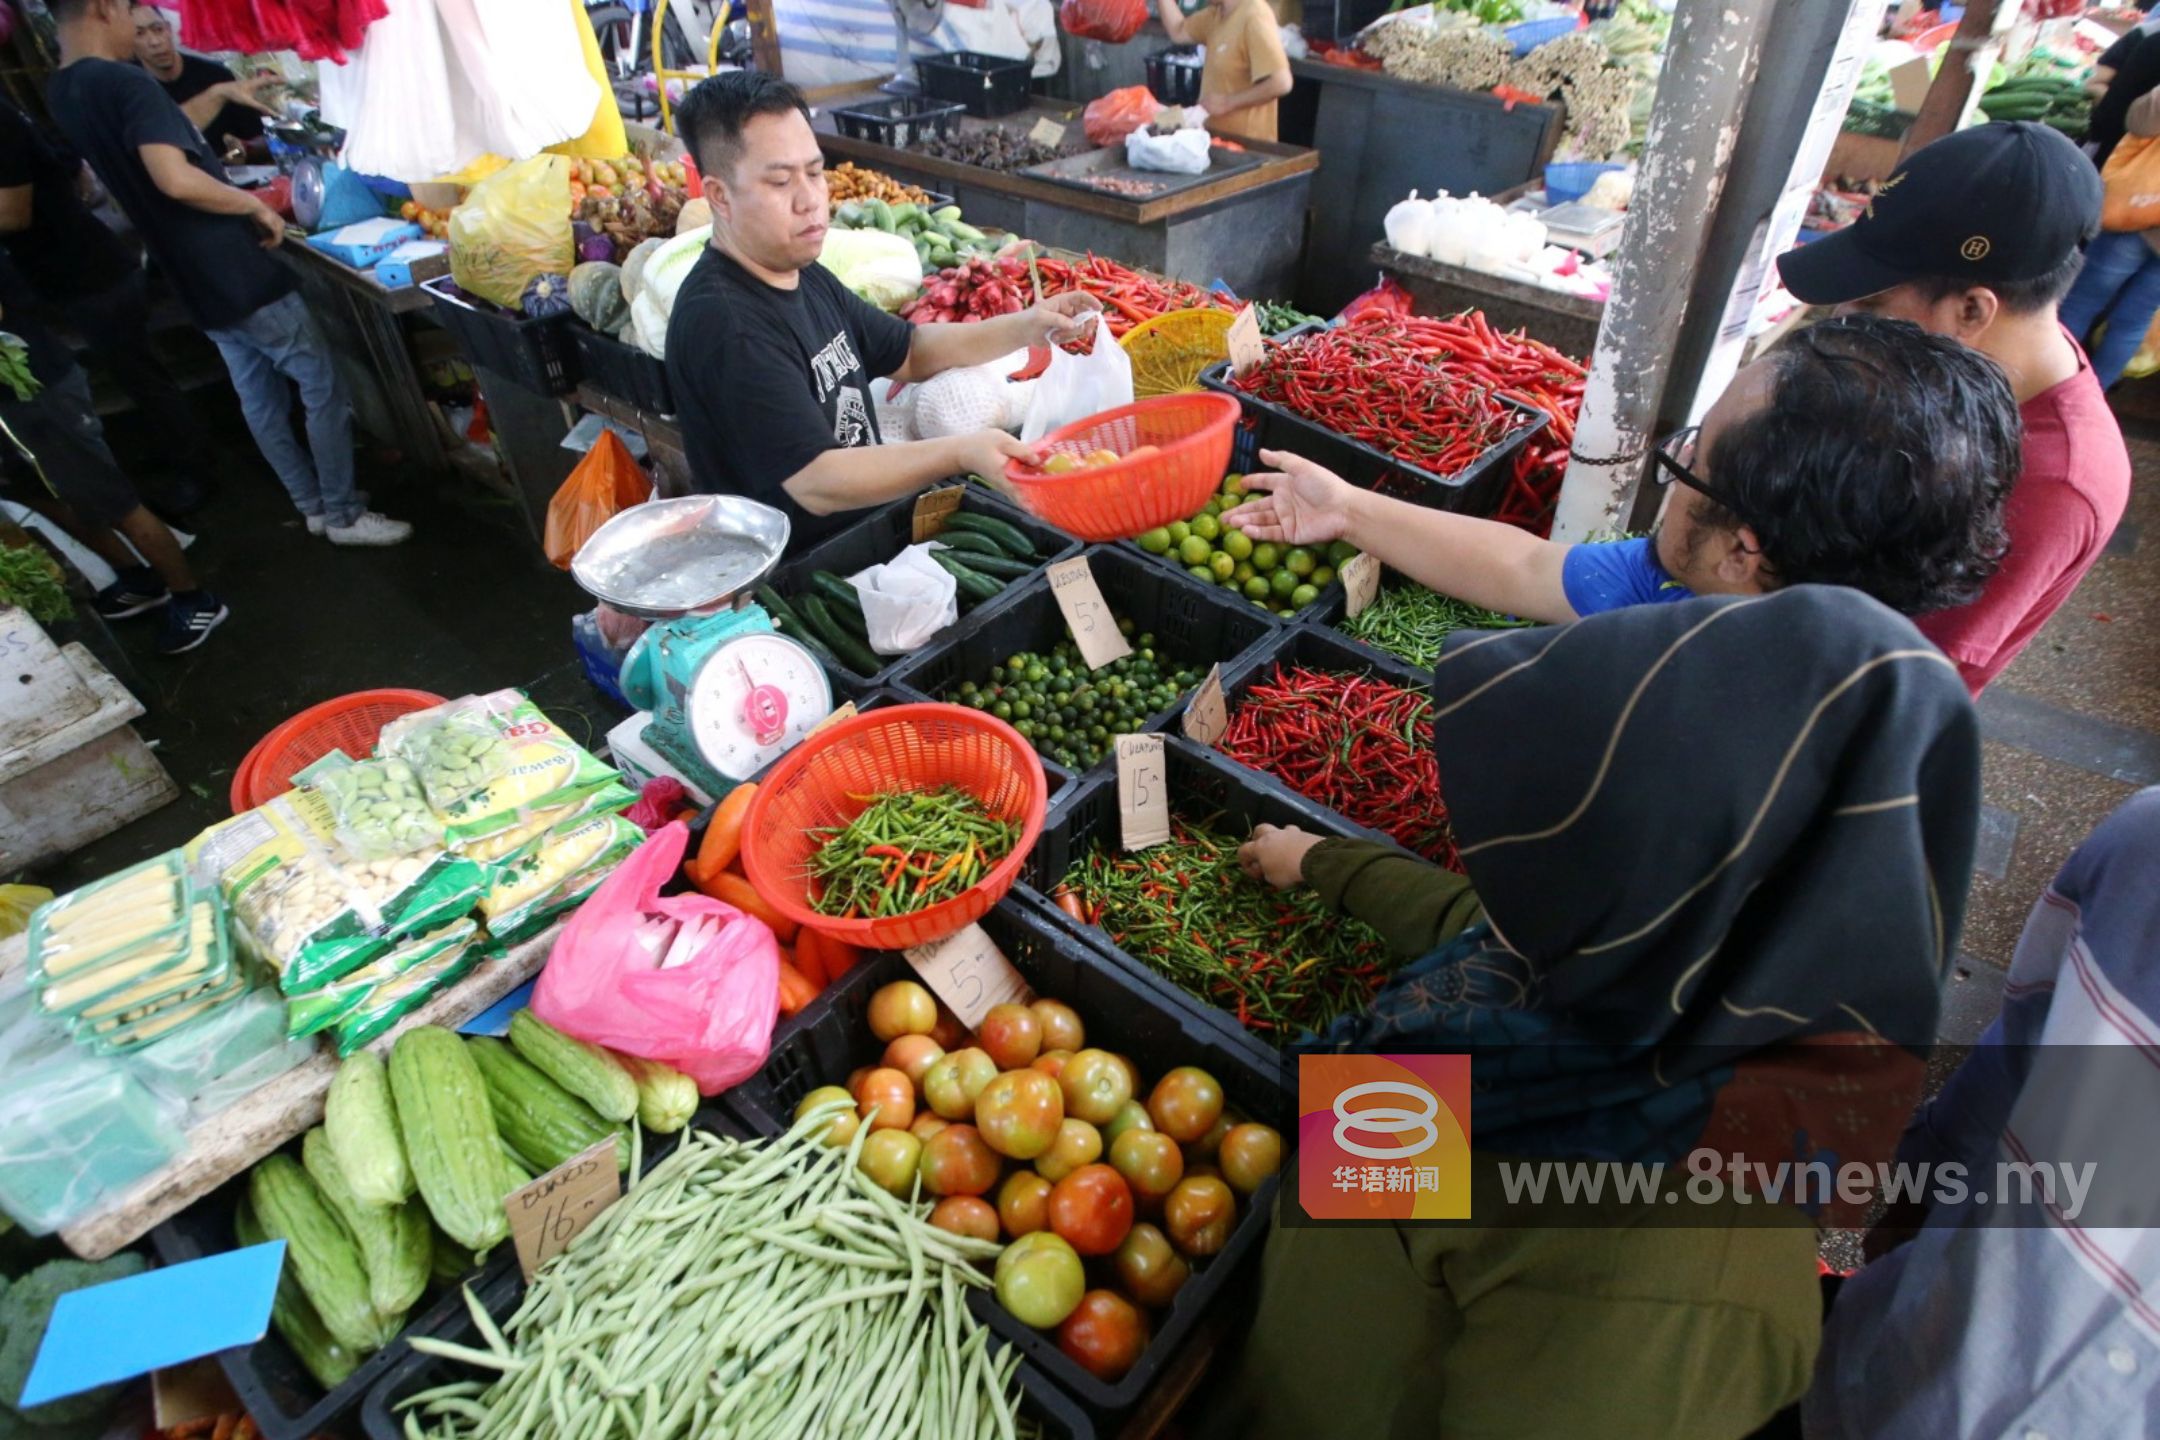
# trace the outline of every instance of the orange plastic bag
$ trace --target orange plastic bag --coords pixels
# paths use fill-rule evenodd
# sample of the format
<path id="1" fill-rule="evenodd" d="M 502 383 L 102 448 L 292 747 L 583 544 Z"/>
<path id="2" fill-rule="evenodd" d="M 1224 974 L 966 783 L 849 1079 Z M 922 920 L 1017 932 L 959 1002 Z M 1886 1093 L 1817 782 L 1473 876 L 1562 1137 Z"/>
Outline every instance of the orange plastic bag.
<path id="1" fill-rule="evenodd" d="M 1114 90 L 1089 103 L 1083 113 L 1083 126 L 1088 143 L 1098 148 L 1121 145 L 1129 133 L 1152 123 L 1158 112 L 1165 108 L 1143 84 Z"/>
<path id="2" fill-rule="evenodd" d="M 1061 27 L 1074 36 L 1121 45 L 1131 39 L 1147 21 L 1148 13 L 1145 0 L 1062 0 L 1058 13 Z"/>
<path id="3" fill-rule="evenodd" d="M 580 548 L 605 522 L 623 510 L 644 502 L 651 494 L 651 483 L 613 430 L 602 428 L 599 437 L 550 500 L 543 539 L 546 557 L 559 568 L 568 570 Z"/>

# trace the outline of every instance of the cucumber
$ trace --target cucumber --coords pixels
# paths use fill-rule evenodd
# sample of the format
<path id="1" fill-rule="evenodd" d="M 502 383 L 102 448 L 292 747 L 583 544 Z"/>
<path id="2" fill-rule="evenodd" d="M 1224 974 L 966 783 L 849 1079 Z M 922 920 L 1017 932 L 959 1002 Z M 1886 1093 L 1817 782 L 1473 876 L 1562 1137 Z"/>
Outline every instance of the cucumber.
<path id="1" fill-rule="evenodd" d="M 846 669 L 837 656 L 803 624 L 798 617 L 791 617 L 789 623 L 780 627 L 780 632 L 804 647 L 822 664 L 834 669 Z"/>
<path id="2" fill-rule="evenodd" d="M 985 536 L 1001 547 L 1009 555 L 1017 559 L 1040 558 L 1033 544 L 1025 534 L 1003 520 L 976 512 L 961 510 L 947 516 L 945 526 L 948 532 L 955 529 Z"/>
<path id="3" fill-rule="evenodd" d="M 931 558 L 955 577 L 961 594 L 979 603 L 995 597 L 1002 591 L 1003 583 L 971 570 L 946 552 L 934 551 Z"/>
<path id="4" fill-rule="evenodd" d="M 612 1135 L 617 1170 L 628 1170 L 629 1147 L 622 1127 L 605 1121 L 587 1104 L 556 1083 L 500 1039 L 476 1036 L 467 1041 L 480 1071 L 500 1136 L 521 1157 L 542 1169 L 552 1169 Z"/>
<path id="5" fill-rule="evenodd" d="M 934 537 L 937 543 L 953 550 L 988 556 L 1005 558 L 1005 550 L 987 536 L 961 529 L 945 531 Z"/>
<path id="6" fill-rule="evenodd" d="M 859 594 L 852 584 L 830 572 L 818 571 L 812 574 L 810 581 L 812 588 L 838 619 L 851 615 L 860 621 L 863 613 Z"/>
<path id="7" fill-rule="evenodd" d="M 517 1053 L 571 1094 L 589 1104 L 603 1119 L 621 1122 L 635 1118 L 638 1105 L 637 1082 L 609 1051 L 568 1035 L 547 1024 L 528 1009 L 520 1009 L 512 1016 L 507 1037 Z"/>
<path id="8" fill-rule="evenodd" d="M 844 667 L 866 678 L 879 672 L 886 666 L 865 644 L 851 635 L 832 617 L 819 596 L 808 594 L 799 598 L 800 613 L 804 621 L 827 647 L 833 652 Z"/>
<path id="9" fill-rule="evenodd" d="M 1002 556 L 992 556 L 970 552 L 956 557 L 970 569 L 987 576 L 1011 579 L 1021 578 L 1034 574 L 1040 567 L 1039 562 L 1021 560 Z"/>
<path id="10" fill-rule="evenodd" d="M 768 585 L 761 584 L 756 587 L 754 592 L 757 602 L 774 622 L 776 628 L 785 633 L 797 633 L 802 629 L 799 617 L 787 601 Z"/>

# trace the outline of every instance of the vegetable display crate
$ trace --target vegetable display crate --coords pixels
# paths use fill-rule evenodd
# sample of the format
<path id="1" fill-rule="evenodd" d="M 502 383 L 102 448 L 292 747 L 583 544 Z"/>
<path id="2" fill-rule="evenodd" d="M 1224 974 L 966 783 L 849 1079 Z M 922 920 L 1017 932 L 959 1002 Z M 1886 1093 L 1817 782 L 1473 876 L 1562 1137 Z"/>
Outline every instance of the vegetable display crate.
<path id="1" fill-rule="evenodd" d="M 1293 1136 L 1292 1094 L 1279 1058 L 1232 1039 L 1181 993 L 1152 986 L 1007 901 L 979 922 L 1038 997 L 1064 1001 L 1080 1014 L 1090 1044 L 1128 1056 L 1150 1083 L 1177 1065 L 1196 1065 L 1219 1080 L 1230 1109 Z M 1201 1316 L 1266 1237 L 1278 1179 L 1271 1176 L 1250 1198 L 1241 1199 L 1237 1223 L 1222 1251 L 1195 1267 L 1168 1310 L 1156 1314 L 1149 1344 L 1131 1371 L 1114 1384 L 1093 1377 L 1059 1349 L 1054 1334 L 1029 1328 L 1004 1310 L 990 1291 L 970 1292 L 969 1309 L 998 1335 L 1012 1341 L 1054 1386 L 1109 1417 L 1135 1405 Z M 868 1028 L 867 1008 L 873 993 L 886 983 L 916 975 L 902 955 L 890 951 L 866 959 L 803 1012 L 809 1023 L 775 1048 L 764 1069 L 724 1097 L 753 1129 L 770 1135 L 786 1129 L 797 1103 L 814 1088 L 839 1083 L 858 1065 L 875 1063 L 885 1047 Z"/>
<path id="2" fill-rule="evenodd" d="M 870 512 L 865 519 L 776 568 L 766 582 L 790 604 L 806 593 L 814 593 L 811 577 L 821 570 L 844 580 L 872 565 L 886 562 L 913 543 L 912 517 L 916 500 L 912 496 Z M 1060 530 L 1000 500 L 980 486 L 969 485 L 961 503 L 962 512 L 989 518 L 1020 532 L 1034 547 L 1041 565 L 1079 553 L 1081 542 Z M 960 615 L 954 626 L 931 640 L 932 646 L 977 615 L 998 608 L 1013 599 L 1032 577 L 1014 577 L 996 597 L 972 602 L 964 593 L 959 596 Z M 867 677 L 841 663 L 837 679 L 860 685 L 885 684 L 913 655 L 880 657 L 885 662 Z"/>
<path id="3" fill-rule="evenodd" d="M 1139 553 L 1101 545 L 1085 551 L 1097 584 L 1114 615 L 1133 621 L 1135 634 L 1153 633 L 1158 650 L 1182 666 L 1204 670 L 1218 661 L 1227 666 L 1280 628 L 1277 618 L 1242 599 L 1233 600 Z M 889 683 L 913 694 L 942 700 L 966 681 L 982 682 L 1013 654 L 1046 652 L 1070 634 L 1046 577 L 1037 577 L 1003 603 L 983 610 L 892 672 Z M 1160 730 L 1178 708 L 1173 706 L 1154 713 L 1140 727 L 1142 731 Z M 1111 763 L 1106 755 L 1089 771 Z"/>
<path id="4" fill-rule="evenodd" d="M 1434 474 L 1281 407 L 1238 390 L 1230 381 L 1228 360 L 1204 370 L 1199 380 L 1203 387 L 1239 399 L 1244 413 L 1233 447 L 1232 469 L 1247 471 L 1264 468 L 1257 456 L 1262 449 L 1291 451 L 1323 465 L 1357 486 L 1423 506 L 1479 516 L 1491 514 L 1506 491 L 1515 454 L 1550 423 L 1544 410 L 1504 399 L 1500 403 L 1524 418 L 1521 423 L 1452 476 Z"/>
<path id="5" fill-rule="evenodd" d="M 488 1377 L 488 1372 L 467 1367 L 454 1360 L 421 1354 L 403 1346 L 395 1362 L 372 1380 L 359 1411 L 362 1432 L 370 1440 L 405 1440 L 404 1419 L 397 1405 L 406 1398 L 461 1379 Z M 1024 1393 L 1019 1413 L 1040 1423 L 1048 1440 L 1094 1440 L 1094 1428 L 1082 1409 L 1024 1361 L 1017 1374 Z M 514 1313 L 524 1294 L 524 1282 L 512 1261 L 475 1290 L 475 1297 L 499 1327 Z M 451 1309 L 426 1333 L 449 1343 L 481 1348 L 486 1344 L 461 1296 L 450 1294 Z M 737 1139 L 752 1139 L 754 1132 L 734 1117 L 709 1107 L 693 1123 L 699 1128 Z M 555 1440 L 575 1440 L 565 1435 Z"/>
<path id="6" fill-rule="evenodd" d="M 1050 817 L 1014 891 L 1014 900 L 1063 935 L 1078 940 L 1146 982 L 1157 994 L 1173 996 L 1184 1006 L 1195 1007 L 1228 1038 L 1256 1055 L 1272 1055 L 1296 1036 L 1266 1037 L 1246 1029 L 1232 1013 L 1186 991 L 1146 961 L 1120 948 L 1105 930 L 1072 918 L 1048 897 L 1072 863 L 1099 843 L 1115 850 L 1120 846 L 1120 804 L 1115 774 L 1087 777 Z M 1228 760 L 1211 749 L 1173 735 L 1165 738 L 1165 774 L 1173 815 L 1241 838 L 1259 823 L 1298 827 L 1329 837 L 1373 841 L 1400 849 L 1390 837 L 1355 823 L 1295 793 L 1280 782 Z"/>
<path id="7" fill-rule="evenodd" d="M 604 392 L 649 414 L 670 415 L 675 412 L 672 390 L 664 362 L 633 345 L 626 344 L 580 322 L 572 322 L 569 331 L 583 379 Z"/>
<path id="8" fill-rule="evenodd" d="M 1170 46 L 1150 55 L 1143 61 L 1147 87 L 1155 98 L 1167 105 L 1189 106 L 1198 104 L 1202 91 L 1203 56 L 1200 47 L 1194 45 Z"/>
<path id="9" fill-rule="evenodd" d="M 445 276 L 421 284 L 434 301 L 432 317 L 455 337 L 474 365 L 491 369 L 522 386 L 545 395 L 563 395 L 574 389 L 579 379 L 578 356 L 570 334 L 569 315 L 532 318 L 505 310 L 466 292 Z"/>
<path id="10" fill-rule="evenodd" d="M 1309 615 L 1300 613 L 1300 622 L 1327 630 L 1331 635 L 1362 650 L 1397 664 L 1410 665 L 1420 675 L 1422 683 L 1430 684 L 1431 666 L 1421 666 L 1345 631 L 1346 597 L 1338 586 L 1335 593 L 1323 595 Z M 1390 567 L 1383 567 L 1379 594 L 1383 595 L 1400 588 L 1417 587 L 1418 583 Z M 1478 626 L 1464 626 L 1465 630 L 1476 630 Z"/>
<path id="11" fill-rule="evenodd" d="M 455 1283 L 431 1285 L 399 1334 L 385 1347 L 364 1359 L 344 1382 L 325 1392 L 274 1327 L 256 1343 L 219 1352 L 216 1358 L 244 1408 L 255 1419 L 266 1440 L 307 1440 L 323 1431 L 343 1431 L 343 1422 L 360 1408 L 370 1388 L 401 1361 L 414 1358 L 407 1342 L 413 1335 L 433 1335 L 464 1311 L 458 1285 L 469 1283 L 485 1287 L 505 1278 L 517 1280 L 514 1248 L 505 1241 L 479 1267 Z M 150 1240 L 161 1265 L 174 1265 L 238 1249 L 232 1225 L 237 1205 L 248 1189 L 245 1173 L 153 1230 Z M 646 1170 L 674 1149 L 678 1136 L 644 1135 L 643 1160 Z"/>
<path id="12" fill-rule="evenodd" d="M 963 104 L 967 113 L 978 118 L 996 118 L 1026 108 L 1032 66 L 1030 61 L 966 51 L 956 51 L 919 57 L 915 62 L 917 77 L 925 97 L 933 101 Z"/>
<path id="13" fill-rule="evenodd" d="M 909 148 L 929 138 L 948 135 L 954 131 L 967 108 L 960 104 L 910 96 L 898 96 L 883 100 L 867 101 L 831 110 L 832 119 L 843 136 L 896 148 Z"/>

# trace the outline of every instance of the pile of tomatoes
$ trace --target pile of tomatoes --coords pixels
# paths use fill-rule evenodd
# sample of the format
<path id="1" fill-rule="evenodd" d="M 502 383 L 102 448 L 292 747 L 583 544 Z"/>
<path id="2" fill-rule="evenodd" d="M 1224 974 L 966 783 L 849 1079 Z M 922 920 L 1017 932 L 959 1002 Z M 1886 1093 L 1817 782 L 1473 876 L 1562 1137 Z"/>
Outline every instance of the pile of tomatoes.
<path id="1" fill-rule="evenodd" d="M 1087 1045 L 1083 1022 L 1071 1006 L 1049 999 L 993 1007 L 970 1036 L 921 984 L 905 979 L 880 987 L 868 1006 L 871 1030 L 887 1046 L 879 1062 L 802 1098 L 796 1116 L 841 1097 L 854 1100 L 857 1111 L 834 1122 L 826 1143 L 847 1146 L 867 1126 L 857 1164 L 874 1182 L 896 1196 L 936 1196 L 930 1222 L 955 1233 L 1009 1242 L 994 1267 L 997 1298 L 1023 1324 L 1056 1331 L 1060 1349 L 1098 1378 L 1115 1383 L 1140 1358 L 1150 1333 L 1146 1311 L 1168 1308 L 1197 1261 L 1221 1251 L 1235 1227 L 1239 1208 L 1281 1165 L 1283 1142 L 1277 1130 L 1233 1116 L 1217 1079 L 1196 1066 L 1173 1067 L 1148 1088 L 1129 1058 Z"/>

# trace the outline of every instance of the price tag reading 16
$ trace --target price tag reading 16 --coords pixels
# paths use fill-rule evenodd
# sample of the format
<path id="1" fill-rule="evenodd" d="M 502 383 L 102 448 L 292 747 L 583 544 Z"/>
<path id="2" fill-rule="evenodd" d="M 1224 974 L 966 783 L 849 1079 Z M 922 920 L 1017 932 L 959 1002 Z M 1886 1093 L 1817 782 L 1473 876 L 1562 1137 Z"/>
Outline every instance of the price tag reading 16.
<path id="1" fill-rule="evenodd" d="M 1049 566 L 1047 572 L 1053 593 L 1084 662 L 1094 670 L 1132 653 L 1099 589 L 1085 554 Z"/>

